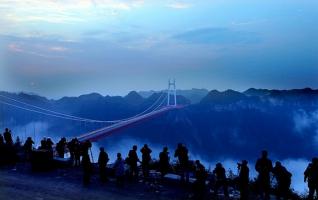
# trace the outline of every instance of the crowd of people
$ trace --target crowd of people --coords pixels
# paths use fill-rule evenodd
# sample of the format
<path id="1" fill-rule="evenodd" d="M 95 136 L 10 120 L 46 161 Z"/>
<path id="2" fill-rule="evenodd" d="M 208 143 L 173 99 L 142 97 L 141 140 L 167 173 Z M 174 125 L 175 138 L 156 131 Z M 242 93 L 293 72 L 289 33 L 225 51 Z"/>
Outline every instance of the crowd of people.
<path id="1" fill-rule="evenodd" d="M 216 198 L 221 191 L 224 197 L 229 197 L 229 186 L 236 187 L 240 192 L 240 199 L 245 200 L 250 199 L 252 184 L 250 177 L 250 171 L 248 161 L 244 160 L 238 163 L 238 174 L 235 180 L 230 180 L 222 163 L 217 163 L 214 168 L 210 173 L 199 160 L 193 162 L 189 158 L 189 153 L 187 147 L 183 144 L 179 142 L 173 156 L 177 161 L 177 165 L 173 166 L 170 161 L 169 151 L 167 147 L 163 148 L 159 155 L 159 159 L 155 162 L 151 155 L 152 151 L 146 143 L 139 151 L 142 155 L 140 160 L 137 153 L 138 147 L 134 145 L 124 160 L 121 153 L 117 153 L 117 158 L 115 162 L 110 164 L 109 156 L 103 147 L 101 147 L 97 163 L 101 182 L 108 182 L 110 175 L 108 169 L 112 170 L 113 174 L 116 178 L 116 182 L 119 187 L 123 187 L 126 180 L 132 181 L 136 181 L 142 178 L 147 180 L 151 179 L 150 169 L 159 172 L 162 179 L 169 173 L 175 173 L 180 175 L 180 181 L 184 184 L 193 186 L 193 199 L 204 199 L 208 191 L 212 191 Z M 90 184 L 93 166 L 89 155 L 89 151 L 92 146 L 90 141 L 80 142 L 76 137 L 68 141 L 63 137 L 55 145 L 50 138 L 42 138 L 39 148 L 35 148 L 35 144 L 31 137 L 27 138 L 22 146 L 19 137 L 14 143 L 11 132 L 7 127 L 2 135 L 0 133 L 0 164 L 9 163 L 14 163 L 18 161 L 17 154 L 19 148 L 23 150 L 25 160 L 30 161 L 34 151 L 43 151 L 48 152 L 51 159 L 55 156 L 60 158 L 64 158 L 66 152 L 70 152 L 70 159 L 72 166 L 76 167 L 81 166 L 83 170 L 83 184 L 86 185 Z M 262 199 L 270 199 L 270 194 L 275 194 L 278 199 L 291 199 L 291 180 L 292 174 L 283 166 L 281 162 L 276 161 L 274 167 L 272 161 L 268 157 L 268 152 L 263 150 L 260 157 L 256 162 L 255 169 L 259 175 L 253 183 L 256 187 L 255 193 Z M 308 183 L 309 194 L 308 199 L 314 199 L 314 195 L 318 196 L 318 158 L 313 158 L 312 161 L 304 171 L 304 181 Z M 277 186 L 273 189 L 271 182 L 274 177 Z M 194 178 L 194 182 L 190 185 L 190 176 Z"/>

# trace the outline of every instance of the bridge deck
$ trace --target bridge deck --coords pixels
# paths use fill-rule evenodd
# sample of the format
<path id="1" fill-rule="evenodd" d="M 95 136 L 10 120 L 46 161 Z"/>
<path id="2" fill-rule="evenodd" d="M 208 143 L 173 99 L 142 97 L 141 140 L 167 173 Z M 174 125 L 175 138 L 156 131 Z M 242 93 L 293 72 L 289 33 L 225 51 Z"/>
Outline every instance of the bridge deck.
<path id="1" fill-rule="evenodd" d="M 126 127 L 137 123 L 154 117 L 162 114 L 171 110 L 178 109 L 182 108 L 184 106 L 167 106 L 165 107 L 160 109 L 131 119 L 119 122 L 115 124 L 87 133 L 79 136 L 78 139 L 80 141 L 90 140 L 91 141 L 97 141 L 97 140 L 110 135 L 116 131 L 118 131 Z"/>

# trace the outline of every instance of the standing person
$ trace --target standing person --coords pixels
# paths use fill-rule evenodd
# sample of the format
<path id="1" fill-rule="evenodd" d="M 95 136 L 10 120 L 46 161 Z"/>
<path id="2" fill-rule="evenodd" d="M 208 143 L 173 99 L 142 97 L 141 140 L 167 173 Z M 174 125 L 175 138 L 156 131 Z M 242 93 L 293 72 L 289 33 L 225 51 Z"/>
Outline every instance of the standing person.
<path id="1" fill-rule="evenodd" d="M 53 146 L 54 144 L 51 138 L 49 136 L 46 140 L 46 150 L 48 150 L 50 154 L 51 159 L 53 159 L 53 155 L 54 157 L 53 152 L 54 154 L 53 150 Z"/>
<path id="2" fill-rule="evenodd" d="M 75 159 L 74 150 L 74 145 L 75 139 L 73 138 L 72 140 L 67 143 L 67 147 L 70 153 L 70 159 L 72 163 L 73 166 L 73 164 Z"/>
<path id="3" fill-rule="evenodd" d="M 142 167 L 143 175 L 146 179 L 149 175 L 149 167 L 151 159 L 151 155 L 152 151 L 148 146 L 146 143 L 143 148 L 139 151 L 142 153 Z"/>
<path id="4" fill-rule="evenodd" d="M 21 141 L 19 135 L 18 137 L 17 135 L 16 140 L 14 145 L 17 150 L 19 150 L 21 147 Z"/>
<path id="5" fill-rule="evenodd" d="M 28 137 L 26 141 L 25 142 L 23 147 L 25 152 L 26 158 L 26 160 L 30 160 L 31 155 L 33 148 L 34 141 L 33 141 L 31 137 Z"/>
<path id="6" fill-rule="evenodd" d="M 73 145 L 74 149 L 74 157 L 75 161 L 74 166 L 77 167 L 75 166 L 80 166 L 81 149 L 81 145 L 77 138 L 75 138 L 74 141 L 74 147 Z"/>
<path id="7" fill-rule="evenodd" d="M 258 182 L 260 196 L 263 198 L 263 197 L 267 200 L 270 198 L 270 187 L 271 189 L 270 182 L 270 173 L 271 173 L 273 168 L 272 163 L 273 162 L 269 159 L 268 158 L 268 152 L 264 150 L 263 152 L 262 150 L 262 157 L 258 159 L 256 163 L 255 168 L 258 173 L 257 184 Z"/>
<path id="8" fill-rule="evenodd" d="M 114 164 L 115 175 L 116 177 L 117 186 L 118 186 L 122 187 L 124 184 L 124 179 L 125 171 L 124 162 L 122 158 L 121 153 L 117 153 L 117 159 Z"/>
<path id="9" fill-rule="evenodd" d="M 109 160 L 108 154 L 105 151 L 103 147 L 102 148 L 101 146 L 99 155 L 98 160 L 98 162 L 100 177 L 101 182 L 106 182 L 107 180 L 106 167 Z"/>
<path id="10" fill-rule="evenodd" d="M 89 150 L 91 149 L 92 145 L 92 143 L 88 140 L 84 141 L 82 144 L 81 142 L 81 146 L 82 154 L 89 154 Z"/>
<path id="11" fill-rule="evenodd" d="M 5 128 L 5 132 L 3 134 L 4 139 L 7 145 L 13 145 L 13 141 L 12 137 L 11 130 L 10 130 L 7 128 Z"/>
<path id="12" fill-rule="evenodd" d="M 240 163 L 238 163 L 239 177 L 239 182 L 240 196 L 240 200 L 248 200 L 249 181 L 249 171 L 248 162 L 245 160 L 244 160 Z"/>
<path id="13" fill-rule="evenodd" d="M 67 145 L 66 139 L 64 136 L 56 145 L 56 150 L 58 154 L 58 157 L 63 158 L 64 158 L 66 143 Z"/>
<path id="14" fill-rule="evenodd" d="M 138 177 L 138 168 L 137 164 L 139 161 L 139 159 L 137 153 L 137 146 L 135 145 L 134 144 L 133 149 L 130 150 L 128 155 L 127 162 L 128 160 L 128 164 L 130 167 L 130 178 L 133 179 L 137 179 Z"/>
<path id="15" fill-rule="evenodd" d="M 46 146 L 47 150 L 52 151 L 53 151 L 53 146 L 54 144 L 51 138 L 49 136 L 46 140 Z"/>
<path id="16" fill-rule="evenodd" d="M 304 173 L 304 181 L 308 183 L 309 193 L 308 198 L 309 200 L 313 200 L 314 198 L 315 192 L 317 197 L 318 195 L 318 157 L 317 159 L 316 157 L 312 159 L 312 161 L 307 167 Z"/>
<path id="17" fill-rule="evenodd" d="M 51 138 L 49 136 L 46 140 L 46 150 L 48 150 L 50 154 L 51 159 L 53 159 L 53 155 L 54 157 L 53 152 L 53 146 L 54 144 Z"/>
<path id="18" fill-rule="evenodd" d="M 90 179 L 92 168 L 92 167 L 89 155 L 86 153 L 84 154 L 83 155 L 82 159 L 83 175 L 83 182 L 84 186 L 86 186 L 90 183 Z"/>
<path id="19" fill-rule="evenodd" d="M 215 169 L 213 170 L 213 174 L 215 177 L 215 182 L 214 195 L 217 195 L 217 193 L 220 187 L 223 187 L 224 195 L 225 197 L 229 197 L 228 190 L 228 185 L 226 176 L 226 172 L 224 168 L 221 163 L 217 163 Z"/>
<path id="20" fill-rule="evenodd" d="M 189 183 L 189 164 L 188 149 L 181 143 L 179 143 L 175 152 L 174 157 L 177 157 L 180 165 L 181 175 L 181 180 L 182 182 L 186 181 L 187 182 L 185 183 Z M 186 176 L 186 180 L 185 179 Z"/>
<path id="21" fill-rule="evenodd" d="M 195 199 L 199 200 L 204 199 L 205 194 L 206 186 L 207 173 L 204 166 L 201 164 L 199 160 L 196 160 L 195 163 L 196 167 L 195 174 L 196 181 L 194 183 L 194 199 Z"/>
<path id="22" fill-rule="evenodd" d="M 277 161 L 275 164 L 275 166 L 272 171 L 275 178 L 276 178 L 277 182 L 277 187 L 276 196 L 278 200 L 279 200 L 282 198 L 285 200 L 289 199 L 289 197 L 291 181 L 292 174 L 283 166 L 282 166 L 281 162 Z"/>
<path id="23" fill-rule="evenodd" d="M 162 152 L 160 152 L 159 157 L 159 171 L 161 172 L 161 176 L 162 178 L 168 173 L 170 166 L 169 160 L 170 161 L 168 149 L 167 147 L 164 147 Z"/>
<path id="24" fill-rule="evenodd" d="M 40 145 L 38 149 L 41 150 L 46 150 L 47 148 L 47 141 L 46 137 L 42 137 L 44 138 L 40 141 Z"/>

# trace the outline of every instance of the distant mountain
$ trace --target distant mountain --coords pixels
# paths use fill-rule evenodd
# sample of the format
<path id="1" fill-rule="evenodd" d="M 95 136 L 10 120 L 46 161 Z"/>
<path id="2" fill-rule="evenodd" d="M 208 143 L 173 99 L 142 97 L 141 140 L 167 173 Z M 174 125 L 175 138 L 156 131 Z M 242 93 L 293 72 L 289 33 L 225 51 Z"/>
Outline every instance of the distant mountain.
<path id="1" fill-rule="evenodd" d="M 190 101 L 185 97 L 178 95 L 178 103 L 186 105 L 184 108 L 171 111 L 155 118 L 124 130 L 98 143 L 107 147 L 111 147 L 115 144 L 120 143 L 128 138 L 142 143 L 148 143 L 152 146 L 160 146 L 167 145 L 171 149 L 179 142 L 186 143 L 192 154 L 198 155 L 202 158 L 209 160 L 229 158 L 242 159 L 254 159 L 262 149 L 267 149 L 276 158 L 312 158 L 317 150 L 318 116 L 318 91 L 309 88 L 290 90 L 278 90 L 256 89 L 251 88 L 241 93 L 233 90 L 220 91 L 214 90 L 210 91 L 197 103 L 189 105 Z M 133 116 L 151 106 L 160 97 L 159 102 L 163 101 L 163 105 L 166 104 L 165 93 L 154 93 L 145 98 L 138 92 L 131 92 L 124 97 L 116 96 L 103 96 L 95 93 L 73 97 L 65 97 L 58 100 L 51 100 L 32 94 L 26 94 L 0 93 L 18 100 L 42 107 L 65 113 L 87 118 L 106 120 L 118 119 Z M 18 127 L 15 131 L 33 132 L 35 126 L 29 126 L 31 122 L 43 121 L 48 124 L 45 136 L 49 133 L 56 134 L 62 134 L 66 136 L 72 136 L 106 126 L 103 124 L 86 124 L 61 120 L 30 113 L 6 106 L 1 106 L 0 115 L 2 122 L 0 126 Z M 0 97 L 0 100 L 9 101 L 4 99 Z M 290 148 L 291 145 L 298 148 Z"/>
<path id="2" fill-rule="evenodd" d="M 29 109 L 30 108 L 35 109 L 42 112 L 43 111 L 31 106 L 27 106 L 17 102 L 19 101 L 47 109 L 86 118 L 106 120 L 120 119 L 123 118 L 130 117 L 138 113 L 143 111 L 156 102 L 156 104 L 150 111 L 158 106 L 163 101 L 164 101 L 161 105 L 166 105 L 166 100 L 164 100 L 164 95 L 157 101 L 159 94 L 154 94 L 147 98 L 144 98 L 135 91 L 131 91 L 129 94 L 123 97 L 119 96 L 103 96 L 97 93 L 93 93 L 77 96 L 79 97 L 66 97 L 56 100 L 50 100 L 35 94 L 0 92 L 0 94 L 18 101 L 14 101 L 0 96 L 0 99 L 8 103 L 13 103 L 19 106 L 23 106 Z M 191 103 L 184 96 L 177 95 L 178 104 L 185 105 Z M 13 115 L 26 112 L 9 106 L 8 115 Z M 38 114 L 27 113 L 31 116 L 38 116 Z"/>
<path id="3" fill-rule="evenodd" d="M 128 93 L 129 94 L 124 97 L 124 98 L 127 102 L 128 103 L 134 105 L 140 105 L 144 100 L 144 98 L 139 94 L 135 91 L 132 91 Z"/>
<path id="4" fill-rule="evenodd" d="M 216 90 L 212 90 L 199 102 L 202 104 L 210 103 L 217 104 L 226 104 L 235 103 L 239 101 L 243 101 L 246 97 L 247 96 L 239 92 L 232 90 L 227 90 L 223 92 L 220 92 Z"/>
<path id="5" fill-rule="evenodd" d="M 259 89 L 251 88 L 243 92 L 245 94 L 249 96 L 263 96 L 268 95 L 270 94 L 270 90 L 266 89 Z"/>
<path id="6" fill-rule="evenodd" d="M 206 89 L 196 89 L 194 88 L 190 90 L 177 90 L 177 94 L 178 94 L 185 97 L 186 98 L 190 100 L 192 104 L 194 104 L 199 103 L 202 99 L 203 97 L 207 95 L 209 91 Z"/>
<path id="7" fill-rule="evenodd" d="M 151 90 L 147 91 L 141 91 L 137 92 L 144 98 L 147 98 L 154 94 L 155 93 L 160 93 L 163 91 L 158 91 Z"/>
<path id="8" fill-rule="evenodd" d="M 318 95 L 318 90 L 313 89 L 309 88 L 298 89 L 284 90 L 278 90 L 260 89 L 251 88 L 243 92 L 245 94 L 251 96 L 264 96 L 268 95 L 274 97 L 297 97 L 310 96 L 314 97 L 314 96 Z"/>
<path id="9" fill-rule="evenodd" d="M 182 96 L 189 100 L 190 100 L 191 104 L 194 104 L 200 102 L 203 97 L 207 95 L 209 91 L 206 89 L 200 89 L 192 88 L 194 89 L 186 90 L 176 90 L 177 94 Z M 138 93 L 145 98 L 149 97 L 150 96 L 155 93 L 157 93 L 160 91 L 156 91 L 150 90 L 152 91 L 139 91 Z"/>

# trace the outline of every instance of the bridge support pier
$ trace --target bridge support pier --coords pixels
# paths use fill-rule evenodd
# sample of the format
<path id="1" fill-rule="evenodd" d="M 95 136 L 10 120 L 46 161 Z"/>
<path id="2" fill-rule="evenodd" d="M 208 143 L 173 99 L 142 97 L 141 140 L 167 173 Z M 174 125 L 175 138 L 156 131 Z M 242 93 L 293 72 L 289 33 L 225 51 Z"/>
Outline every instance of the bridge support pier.
<path id="1" fill-rule="evenodd" d="M 170 97 L 171 95 L 175 96 L 173 98 L 174 101 L 172 105 L 175 106 L 177 106 L 176 88 L 176 85 L 175 80 L 171 81 L 170 82 L 170 78 L 168 83 L 167 98 L 167 106 L 171 106 L 170 101 Z"/>

